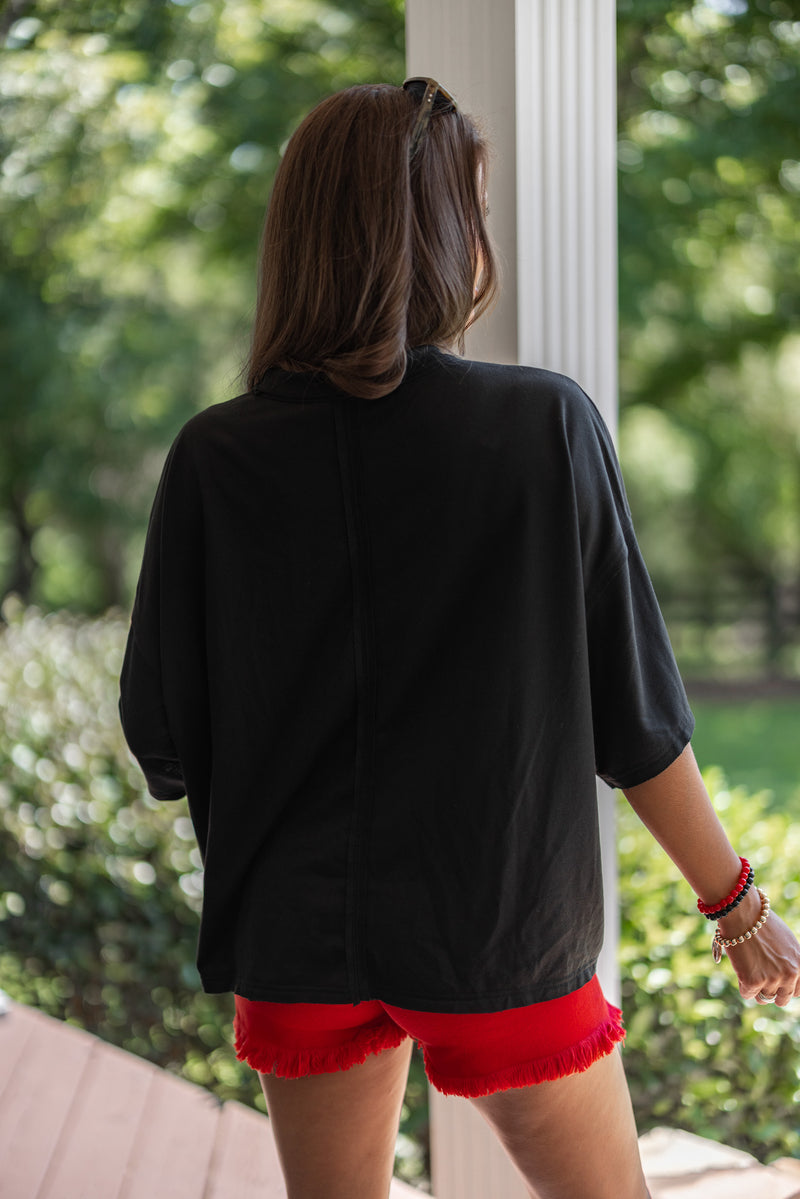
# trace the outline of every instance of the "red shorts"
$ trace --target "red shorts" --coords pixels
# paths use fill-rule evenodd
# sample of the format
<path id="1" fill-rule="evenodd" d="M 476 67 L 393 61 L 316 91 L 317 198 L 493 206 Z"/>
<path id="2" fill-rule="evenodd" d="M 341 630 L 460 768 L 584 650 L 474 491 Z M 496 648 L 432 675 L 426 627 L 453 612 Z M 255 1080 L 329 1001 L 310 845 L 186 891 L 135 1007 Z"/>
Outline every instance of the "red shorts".
<path id="1" fill-rule="evenodd" d="M 234 1028 L 236 1056 L 257 1071 L 289 1079 L 344 1070 L 364 1061 L 367 1056 L 398 1045 L 409 1036 L 421 1044 L 427 1077 L 436 1089 L 446 1094 L 474 1097 L 555 1079 L 586 1069 L 625 1038 L 620 1011 L 606 1001 L 596 976 L 572 994 L 528 1006 L 489 1013 L 439 1013 L 402 1009 L 376 1000 L 353 1004 L 278 1003 L 248 1000 L 236 994 Z"/>

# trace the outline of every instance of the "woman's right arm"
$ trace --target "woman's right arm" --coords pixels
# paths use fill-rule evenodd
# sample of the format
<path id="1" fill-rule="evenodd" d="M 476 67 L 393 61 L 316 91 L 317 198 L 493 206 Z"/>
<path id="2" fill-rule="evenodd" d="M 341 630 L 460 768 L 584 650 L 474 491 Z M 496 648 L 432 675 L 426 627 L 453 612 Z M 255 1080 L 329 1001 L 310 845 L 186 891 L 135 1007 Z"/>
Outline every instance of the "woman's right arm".
<path id="1" fill-rule="evenodd" d="M 626 798 L 641 820 L 664 849 L 701 900 L 709 904 L 717 903 L 731 892 L 739 875 L 741 864 L 712 806 L 691 747 L 687 745 L 677 759 L 666 769 L 646 782 L 624 789 Z M 755 936 L 726 950 L 738 978 L 740 992 L 744 998 L 753 998 L 760 994 L 775 996 L 777 1005 L 783 1006 L 800 993 L 800 944 L 780 918 L 772 913 Z M 725 939 L 741 935 L 758 921 L 762 903 L 754 884 L 735 910 L 718 922 Z"/>

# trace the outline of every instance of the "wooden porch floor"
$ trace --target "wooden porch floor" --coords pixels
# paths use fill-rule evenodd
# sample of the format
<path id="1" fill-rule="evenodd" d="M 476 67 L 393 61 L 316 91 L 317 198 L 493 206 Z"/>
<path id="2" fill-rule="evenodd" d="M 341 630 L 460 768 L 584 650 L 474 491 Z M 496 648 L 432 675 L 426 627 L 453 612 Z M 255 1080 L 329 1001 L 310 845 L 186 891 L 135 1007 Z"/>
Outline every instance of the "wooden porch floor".
<path id="1" fill-rule="evenodd" d="M 268 1119 L 239 1102 L 219 1103 L 210 1093 L 84 1031 L 22 1005 L 13 1004 L 0 1019 L 0 1196 L 10 1199 L 287 1199 Z M 421 1193 L 395 1179 L 390 1199 L 420 1199 Z"/>

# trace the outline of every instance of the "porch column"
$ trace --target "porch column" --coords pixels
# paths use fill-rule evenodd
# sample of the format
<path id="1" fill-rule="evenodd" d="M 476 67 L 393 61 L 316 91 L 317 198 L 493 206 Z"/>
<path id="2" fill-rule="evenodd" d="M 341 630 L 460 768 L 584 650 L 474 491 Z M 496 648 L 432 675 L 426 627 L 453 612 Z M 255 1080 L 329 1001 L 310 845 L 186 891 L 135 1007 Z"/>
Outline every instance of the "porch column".
<path id="1" fill-rule="evenodd" d="M 495 150 L 488 183 L 491 227 L 502 261 L 502 295 L 496 309 L 467 336 L 467 355 L 479 359 L 541 366 L 572 376 L 593 398 L 613 433 L 617 423 L 617 301 L 615 0 L 410 0 L 406 0 L 407 74 L 436 77 L 484 127 Z M 436 1199 L 525 1199 L 525 1189 L 470 1104 L 431 1092 L 433 1188 Z M 613 807 L 610 789 L 598 783 L 606 912 L 606 945 L 598 968 L 605 993 L 612 1002 L 619 1002 L 617 879 Z"/>

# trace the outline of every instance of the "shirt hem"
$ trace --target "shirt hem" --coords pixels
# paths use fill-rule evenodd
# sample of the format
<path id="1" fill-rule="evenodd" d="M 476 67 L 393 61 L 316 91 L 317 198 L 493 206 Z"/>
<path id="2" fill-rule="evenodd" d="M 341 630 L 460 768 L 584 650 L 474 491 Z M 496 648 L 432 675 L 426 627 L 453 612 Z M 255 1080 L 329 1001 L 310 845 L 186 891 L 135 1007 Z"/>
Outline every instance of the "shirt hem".
<path id="1" fill-rule="evenodd" d="M 491 1012 L 523 1007 L 561 997 L 582 988 L 596 973 L 596 959 L 565 979 L 517 989 L 470 995 L 436 995 L 411 993 L 391 987 L 376 986 L 357 1002 L 381 1001 L 392 1006 L 414 1010 L 447 1013 Z M 227 976 L 200 976 L 205 993 L 233 992 L 241 997 L 255 1001 L 291 1003 L 349 1004 L 356 1006 L 347 987 L 333 988 L 318 988 L 311 986 L 290 987 L 271 984 L 266 985 L 246 978 L 234 979 Z"/>

